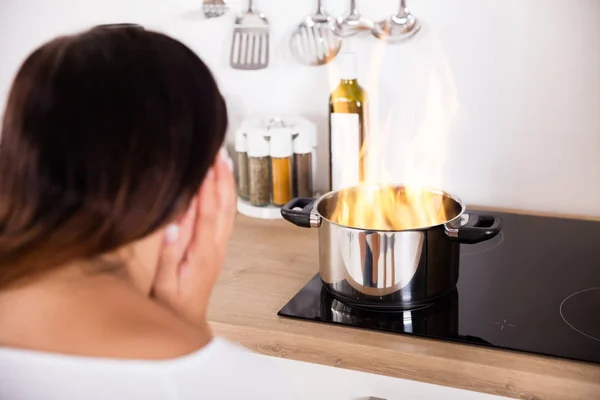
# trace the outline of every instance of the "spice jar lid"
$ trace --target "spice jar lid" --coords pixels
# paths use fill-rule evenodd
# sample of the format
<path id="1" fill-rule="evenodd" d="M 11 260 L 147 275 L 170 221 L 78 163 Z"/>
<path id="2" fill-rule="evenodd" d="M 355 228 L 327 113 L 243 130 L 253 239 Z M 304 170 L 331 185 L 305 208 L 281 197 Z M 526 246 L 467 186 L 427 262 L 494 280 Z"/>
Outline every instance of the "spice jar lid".
<path id="1" fill-rule="evenodd" d="M 236 131 L 235 136 L 235 151 L 240 153 L 244 153 L 248 151 L 248 139 L 244 131 L 240 129 Z"/>
<path id="2" fill-rule="evenodd" d="M 291 157 L 293 153 L 292 136 L 292 131 L 288 128 L 276 128 L 269 131 L 271 139 L 270 140 L 270 153 L 271 157 L 282 158 Z"/>
<path id="3" fill-rule="evenodd" d="M 294 153 L 299 154 L 306 154 L 311 152 L 317 148 L 318 142 L 317 133 L 317 129 L 316 125 L 306 119 L 300 123 L 296 125 L 296 129 L 297 135 L 295 135 L 293 145 Z"/>
<path id="4" fill-rule="evenodd" d="M 270 155 L 270 147 L 268 138 L 264 134 L 264 130 L 250 130 L 247 134 L 247 142 L 248 146 L 247 149 L 249 157 L 266 157 Z"/>
<path id="5" fill-rule="evenodd" d="M 300 130 L 293 140 L 293 152 L 296 154 L 305 154 L 312 153 L 313 149 L 313 138 L 309 131 Z"/>

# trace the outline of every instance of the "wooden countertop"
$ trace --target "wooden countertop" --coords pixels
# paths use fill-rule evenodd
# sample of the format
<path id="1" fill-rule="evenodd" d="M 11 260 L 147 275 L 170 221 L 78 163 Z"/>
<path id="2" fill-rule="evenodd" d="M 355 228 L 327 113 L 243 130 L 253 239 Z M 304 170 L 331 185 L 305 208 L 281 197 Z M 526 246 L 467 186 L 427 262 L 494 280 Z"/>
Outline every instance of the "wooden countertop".
<path id="1" fill-rule="evenodd" d="M 216 334 L 227 338 L 262 354 L 333 366 L 523 399 L 600 399 L 600 366 L 520 353 L 377 332 L 277 317 L 277 313 L 318 271 L 318 253 L 317 230 L 298 228 L 283 221 L 262 221 L 238 215 L 225 266 L 214 292 L 209 312 L 209 320 Z"/>

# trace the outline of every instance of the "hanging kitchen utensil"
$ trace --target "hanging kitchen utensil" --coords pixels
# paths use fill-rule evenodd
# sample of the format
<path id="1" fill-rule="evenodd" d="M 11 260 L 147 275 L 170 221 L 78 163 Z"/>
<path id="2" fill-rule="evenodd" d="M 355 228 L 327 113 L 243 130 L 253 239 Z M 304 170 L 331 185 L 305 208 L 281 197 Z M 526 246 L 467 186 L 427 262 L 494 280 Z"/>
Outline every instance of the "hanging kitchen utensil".
<path id="1" fill-rule="evenodd" d="M 307 17 L 297 28 L 290 38 L 290 50 L 298 62 L 307 65 L 322 65 L 327 63 L 336 57 L 340 50 L 342 42 L 341 38 L 333 34 L 332 30 L 332 26 L 335 21 L 334 18 L 327 14 L 322 5 L 322 0 L 317 0 L 317 10 L 315 14 Z"/>
<path id="2" fill-rule="evenodd" d="M 228 10 L 227 6 L 223 0 L 203 0 L 203 13 L 206 18 L 214 18 L 222 16 Z"/>
<path id="3" fill-rule="evenodd" d="M 340 18 L 333 23 L 333 32 L 340 37 L 348 37 L 366 31 L 373 29 L 373 22 L 367 18 L 361 15 L 357 9 L 356 0 L 350 0 L 350 11 L 348 15 Z"/>
<path id="4" fill-rule="evenodd" d="M 400 0 L 400 9 L 398 13 L 383 20 L 375 24 L 372 31 L 373 35 L 378 38 L 384 40 L 394 43 L 400 42 L 410 38 L 416 34 L 420 29 L 420 25 L 418 21 L 410 12 L 406 5 L 406 0 Z"/>
<path id="5" fill-rule="evenodd" d="M 246 70 L 254 70 L 263 69 L 267 67 L 269 63 L 269 23 L 265 15 L 257 11 L 254 7 L 254 0 L 248 0 L 248 10 L 236 18 L 233 35 L 230 62 L 231 67 L 235 69 Z"/>

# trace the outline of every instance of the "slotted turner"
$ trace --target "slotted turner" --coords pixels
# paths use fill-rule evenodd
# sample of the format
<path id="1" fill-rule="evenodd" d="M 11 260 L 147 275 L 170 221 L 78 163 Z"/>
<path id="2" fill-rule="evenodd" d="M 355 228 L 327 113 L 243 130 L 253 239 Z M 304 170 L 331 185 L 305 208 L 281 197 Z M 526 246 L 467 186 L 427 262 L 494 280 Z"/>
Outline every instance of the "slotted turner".
<path id="1" fill-rule="evenodd" d="M 315 14 L 306 18 L 298 27 L 292 35 L 290 39 L 290 48 L 293 55 L 297 61 L 306 65 L 322 65 L 327 63 L 334 59 L 339 52 L 342 44 L 342 39 L 334 34 L 331 27 L 334 21 L 333 17 L 329 16 L 324 9 L 322 5 L 322 0 L 317 0 L 317 10 Z"/>
<path id="2" fill-rule="evenodd" d="M 254 0 L 248 0 L 248 10 L 236 18 L 233 35 L 230 63 L 231 67 L 235 69 L 246 70 L 254 70 L 263 69 L 267 67 L 269 63 L 269 24 L 265 15 L 257 11 L 254 7 Z"/>

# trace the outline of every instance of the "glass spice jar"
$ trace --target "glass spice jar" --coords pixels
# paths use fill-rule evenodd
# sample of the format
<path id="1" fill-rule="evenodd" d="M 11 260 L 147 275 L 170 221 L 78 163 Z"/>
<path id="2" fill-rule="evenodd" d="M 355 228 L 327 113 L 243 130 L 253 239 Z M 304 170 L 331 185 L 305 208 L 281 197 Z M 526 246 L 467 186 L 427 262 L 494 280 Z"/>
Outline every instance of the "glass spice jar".
<path id="1" fill-rule="evenodd" d="M 248 165 L 249 187 L 249 201 L 252 206 L 266 206 L 270 204 L 271 196 L 270 161 L 270 148 L 268 139 L 260 132 L 249 132 L 247 136 L 248 140 Z"/>
<path id="2" fill-rule="evenodd" d="M 313 138 L 310 131 L 301 131 L 296 134 L 293 140 L 293 163 L 294 167 L 293 174 L 293 181 L 294 195 L 297 197 L 313 197 L 314 193 L 313 184 Z"/>
<path id="3" fill-rule="evenodd" d="M 245 200 L 249 200 L 249 174 L 248 151 L 248 140 L 246 135 L 242 130 L 238 130 L 235 135 L 235 146 L 237 166 L 237 185 L 239 197 Z"/>
<path id="4" fill-rule="evenodd" d="M 270 129 L 270 146 L 271 166 L 272 188 L 272 201 L 275 206 L 282 206 L 289 202 L 293 197 L 292 166 L 292 157 L 293 153 L 292 144 L 292 134 L 291 130 L 284 128 Z"/>

